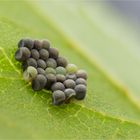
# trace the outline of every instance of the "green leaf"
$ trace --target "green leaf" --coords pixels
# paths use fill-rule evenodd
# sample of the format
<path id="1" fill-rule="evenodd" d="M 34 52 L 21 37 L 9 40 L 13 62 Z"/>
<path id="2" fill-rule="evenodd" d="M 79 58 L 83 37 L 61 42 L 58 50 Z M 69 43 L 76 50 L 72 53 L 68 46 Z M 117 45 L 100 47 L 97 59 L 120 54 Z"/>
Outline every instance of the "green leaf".
<path id="1" fill-rule="evenodd" d="M 68 38 L 70 38 L 76 42 L 87 57 L 97 63 L 99 67 L 104 69 L 104 72 L 111 76 L 113 81 L 118 84 L 119 87 L 129 90 L 129 94 L 130 98 L 140 106 L 140 93 L 139 95 L 140 87 L 139 85 L 140 81 L 140 73 L 139 75 L 140 67 L 140 58 L 139 53 L 140 49 L 139 46 L 140 44 L 137 32 L 137 29 L 132 28 L 132 25 L 127 23 L 127 21 L 121 21 L 124 20 L 112 11 L 107 9 L 106 5 L 103 3 L 94 2 L 88 3 L 80 2 L 67 4 L 69 3 L 65 2 L 61 4 L 53 1 L 48 3 L 41 1 L 36 1 L 36 3 L 31 3 L 36 5 L 36 9 L 40 9 L 37 11 L 41 11 L 40 14 L 44 15 L 44 18 L 48 19 L 52 19 L 54 25 L 58 27 Z M 60 19 L 61 16 L 61 21 Z"/>
<path id="2" fill-rule="evenodd" d="M 81 39 L 79 38 L 74 39 L 76 36 L 74 31 L 72 38 L 69 33 L 65 33 L 65 29 L 57 25 L 58 21 L 56 22 L 50 18 L 46 18 L 40 14 L 39 9 L 32 4 L 23 1 L 21 2 L 13 2 L 12 10 L 8 11 L 11 7 L 11 3 L 0 1 L 0 16 L 4 15 L 4 18 L 0 18 L 0 32 L 1 36 L 0 43 L 0 110 L 0 138 L 3 139 L 75 139 L 140 139 L 140 109 L 137 103 L 133 102 L 128 91 L 123 88 L 118 87 L 116 83 L 111 81 L 104 73 L 104 71 L 99 68 L 98 63 L 94 63 L 94 61 L 89 59 L 86 48 L 83 47 L 80 44 Z M 44 90 L 40 92 L 33 92 L 30 85 L 24 82 L 22 78 L 22 74 L 20 64 L 14 60 L 14 53 L 17 47 L 17 43 L 20 38 L 28 36 L 34 38 L 47 38 L 51 41 L 53 46 L 58 48 L 61 54 L 67 57 L 69 61 L 76 64 L 81 68 L 87 69 L 88 75 L 88 90 L 86 99 L 82 101 L 73 101 L 69 104 L 57 107 L 53 106 L 51 103 L 51 93 Z M 58 8 L 57 13 L 61 15 L 58 11 L 64 10 L 65 13 L 66 8 L 57 6 L 54 8 Z M 72 18 L 74 14 L 69 14 L 69 17 L 65 17 L 67 20 L 70 16 Z M 101 34 L 97 29 L 95 36 L 96 35 Z M 90 45 L 88 43 L 87 48 L 90 49 Z M 48 11 L 48 15 L 53 16 Z M 92 35 L 93 31 L 88 33 Z M 76 23 L 77 19 L 73 19 Z M 83 31 L 80 27 L 79 31 Z M 85 24 L 87 29 L 88 24 Z M 52 5 L 51 9 L 55 5 Z M 84 49 L 86 53 L 83 53 Z"/>

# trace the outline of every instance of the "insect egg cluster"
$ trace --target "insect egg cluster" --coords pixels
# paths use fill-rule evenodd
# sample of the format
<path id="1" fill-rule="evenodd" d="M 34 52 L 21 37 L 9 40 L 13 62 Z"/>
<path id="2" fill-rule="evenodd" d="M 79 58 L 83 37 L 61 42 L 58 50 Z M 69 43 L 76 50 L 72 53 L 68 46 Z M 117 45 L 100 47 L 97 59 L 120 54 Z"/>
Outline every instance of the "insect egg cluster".
<path id="1" fill-rule="evenodd" d="M 43 89 L 50 90 L 52 91 L 52 103 L 55 105 L 59 105 L 64 103 L 68 103 L 72 98 L 76 98 L 77 100 L 81 100 L 85 98 L 86 94 L 86 90 L 87 82 L 86 83 L 87 78 L 87 74 L 85 70 L 78 69 L 76 65 L 74 64 L 69 64 L 66 58 L 59 55 L 59 52 L 57 48 L 54 48 L 50 46 L 50 42 L 47 40 L 39 40 L 25 39 L 21 39 L 18 44 L 18 48 L 15 53 L 15 59 L 20 62 L 22 63 L 23 77 L 25 81 L 30 82 L 31 82 L 33 91 L 39 91 Z"/>

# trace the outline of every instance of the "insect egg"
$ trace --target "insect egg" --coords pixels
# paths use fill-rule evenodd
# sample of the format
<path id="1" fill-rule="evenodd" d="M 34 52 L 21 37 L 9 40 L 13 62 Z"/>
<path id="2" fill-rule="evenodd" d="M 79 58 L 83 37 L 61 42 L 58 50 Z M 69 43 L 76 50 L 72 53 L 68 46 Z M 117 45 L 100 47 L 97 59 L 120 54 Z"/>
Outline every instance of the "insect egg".
<path id="1" fill-rule="evenodd" d="M 26 40 L 22 39 L 18 42 L 18 47 L 21 48 L 19 47 L 24 47 L 25 45 L 25 41 Z"/>
<path id="2" fill-rule="evenodd" d="M 40 57 L 41 59 L 46 60 L 48 59 L 49 55 L 48 51 L 44 49 L 42 49 L 39 51 Z"/>
<path id="3" fill-rule="evenodd" d="M 29 66 L 33 66 L 33 67 L 37 68 L 37 61 L 33 58 L 29 58 L 27 61 L 27 65 Z"/>
<path id="4" fill-rule="evenodd" d="M 59 66 L 66 67 L 68 63 L 66 58 L 62 57 L 58 57 L 57 60 L 57 65 Z"/>
<path id="5" fill-rule="evenodd" d="M 76 74 L 78 78 L 82 78 L 87 79 L 87 72 L 84 70 L 78 70 Z"/>
<path id="6" fill-rule="evenodd" d="M 50 42 L 49 41 L 45 39 L 46 40 L 42 40 L 42 48 L 43 48 L 47 50 L 49 50 L 50 46 Z"/>
<path id="7" fill-rule="evenodd" d="M 15 53 L 15 59 L 18 61 L 24 61 L 28 59 L 30 57 L 31 53 L 29 49 L 25 47 L 22 47 L 18 49 Z"/>
<path id="8" fill-rule="evenodd" d="M 60 66 L 56 68 L 56 74 L 59 74 L 66 75 L 66 69 L 63 67 Z"/>
<path id="9" fill-rule="evenodd" d="M 65 99 L 65 95 L 63 91 L 59 90 L 57 90 L 53 92 L 52 97 L 52 103 L 55 105 L 59 105 L 63 103 Z"/>
<path id="10" fill-rule="evenodd" d="M 41 68 L 37 68 L 37 70 L 38 74 L 42 74 L 45 75 L 45 70 Z"/>
<path id="11" fill-rule="evenodd" d="M 34 48 L 38 50 L 42 49 L 42 42 L 38 40 L 34 40 Z"/>
<path id="12" fill-rule="evenodd" d="M 41 74 L 39 74 L 33 79 L 32 84 L 32 88 L 34 91 L 38 91 L 44 88 L 47 82 L 47 78 L 43 75 Z"/>
<path id="13" fill-rule="evenodd" d="M 64 91 L 65 87 L 64 86 L 61 82 L 57 82 L 53 84 L 51 90 L 52 88 L 52 91 L 60 90 Z"/>
<path id="14" fill-rule="evenodd" d="M 37 76 L 37 72 L 36 68 L 35 68 L 31 66 L 30 66 L 24 71 L 23 75 L 23 79 L 26 81 L 30 81 L 36 77 Z"/>
<path id="15" fill-rule="evenodd" d="M 56 60 L 52 58 L 49 58 L 46 62 L 47 67 L 49 67 L 56 68 L 57 66 Z"/>
<path id="16" fill-rule="evenodd" d="M 21 39 L 18 44 L 19 49 L 21 47 L 27 47 L 28 49 L 32 49 L 34 45 L 34 41 L 30 39 L 26 38 L 28 39 Z"/>
<path id="17" fill-rule="evenodd" d="M 70 79 L 68 79 L 64 81 L 64 84 L 66 88 L 72 88 L 73 89 L 74 88 L 76 84 L 74 80 Z"/>
<path id="18" fill-rule="evenodd" d="M 68 64 L 66 68 L 68 74 L 72 74 L 76 73 L 78 69 L 76 65 L 74 64 Z"/>
<path id="19" fill-rule="evenodd" d="M 78 78 L 76 81 L 77 86 L 79 84 L 87 85 L 86 84 L 86 80 L 82 78 Z"/>
<path id="20" fill-rule="evenodd" d="M 75 90 L 73 89 L 67 88 L 67 90 L 66 88 L 64 92 L 67 99 L 72 97 L 76 95 Z"/>
<path id="21" fill-rule="evenodd" d="M 46 64 L 44 60 L 40 59 L 38 59 L 37 62 L 38 67 L 41 67 L 39 68 L 45 69 L 46 68 Z"/>
<path id="22" fill-rule="evenodd" d="M 57 74 L 56 76 L 57 82 L 63 82 L 67 79 L 66 78 L 65 76 L 61 74 Z"/>
<path id="23" fill-rule="evenodd" d="M 56 76 L 53 74 L 47 74 L 46 77 L 48 81 L 46 85 L 46 89 L 51 89 L 52 83 L 53 85 L 56 81 Z"/>
<path id="24" fill-rule="evenodd" d="M 45 69 L 45 73 L 48 74 L 54 74 L 55 76 L 56 72 L 55 69 L 54 69 L 50 67 L 49 67 Z"/>
<path id="25" fill-rule="evenodd" d="M 66 79 L 71 79 L 75 81 L 77 77 L 76 78 L 76 74 L 67 74 L 66 77 Z"/>
<path id="26" fill-rule="evenodd" d="M 57 59 L 59 54 L 58 50 L 55 48 L 51 48 L 53 47 L 49 48 L 49 52 L 50 58 L 52 58 Z"/>
<path id="27" fill-rule="evenodd" d="M 25 39 L 25 47 L 26 47 L 30 49 L 32 49 L 34 45 L 34 41 L 30 39 Z"/>
<path id="28" fill-rule="evenodd" d="M 34 49 L 32 49 L 31 52 L 31 57 L 37 60 L 38 60 L 40 56 L 38 50 Z"/>
<path id="29" fill-rule="evenodd" d="M 74 98 L 78 100 L 80 100 L 84 99 L 86 95 L 87 75 L 86 71 L 81 69 L 79 71 L 78 68 L 75 64 L 70 64 L 65 57 L 61 56 L 59 56 L 59 52 L 57 48 L 52 48 L 50 42 L 46 39 L 42 40 L 38 40 L 38 39 L 34 40 L 27 38 L 22 38 L 18 43 L 18 49 L 15 53 L 15 59 L 18 61 L 22 62 L 23 78 L 26 82 L 31 82 L 33 91 L 38 91 L 44 89 L 46 89 L 52 91 L 52 103 L 55 105 L 59 105 L 65 103 L 69 103 L 70 99 Z"/>
<path id="30" fill-rule="evenodd" d="M 86 86 L 82 84 L 78 84 L 80 85 L 76 85 L 75 88 L 76 95 L 75 98 L 79 100 L 81 100 L 85 98 L 86 92 Z"/>

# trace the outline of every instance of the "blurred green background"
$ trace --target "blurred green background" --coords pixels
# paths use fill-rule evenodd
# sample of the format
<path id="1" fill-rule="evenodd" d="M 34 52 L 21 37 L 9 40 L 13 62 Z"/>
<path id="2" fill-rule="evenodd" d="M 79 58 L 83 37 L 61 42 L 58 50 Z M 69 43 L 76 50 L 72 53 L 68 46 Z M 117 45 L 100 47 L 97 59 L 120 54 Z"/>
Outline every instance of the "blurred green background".
<path id="1" fill-rule="evenodd" d="M 0 3 L 0 64 L 0 139 L 87 139 L 140 139 L 140 72 L 140 41 L 139 37 L 140 9 L 140 1 L 136 1 L 92 0 L 36 0 L 29 1 L 17 0 L 1 0 Z M 86 69 L 88 73 L 88 92 L 85 100 L 81 101 L 72 101 L 70 104 L 56 107 L 51 104 L 51 94 L 46 91 L 37 92 L 33 92 L 30 86 L 23 81 L 19 63 L 14 60 L 14 53 L 17 47 L 17 42 L 23 37 L 28 37 L 40 39 L 46 38 L 50 40 L 53 46 L 58 48 L 61 55 L 67 57 L 70 63 L 75 63 L 81 68 Z"/>

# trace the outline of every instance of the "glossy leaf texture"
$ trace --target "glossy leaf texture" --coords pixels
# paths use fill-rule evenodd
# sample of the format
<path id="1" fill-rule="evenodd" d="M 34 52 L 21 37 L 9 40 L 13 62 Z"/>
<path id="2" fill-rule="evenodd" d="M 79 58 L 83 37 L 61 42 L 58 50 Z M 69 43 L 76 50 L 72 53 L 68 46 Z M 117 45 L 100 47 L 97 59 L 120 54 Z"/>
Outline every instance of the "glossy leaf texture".
<path id="1" fill-rule="evenodd" d="M 8 2 L 0 1 L 0 32 L 1 36 L 0 41 L 0 110 L 0 139 L 140 139 L 140 109 L 137 103 L 131 98 L 129 90 L 124 89 L 115 82 L 112 82 L 111 77 L 106 74 L 106 68 L 102 69 L 98 66 L 103 64 L 102 63 L 98 64 L 90 53 L 88 54 L 88 50 L 94 51 L 92 45 L 100 52 L 101 43 L 100 44 L 90 38 L 93 34 L 92 29 L 88 34 L 87 38 L 89 42 L 83 40 L 82 34 L 72 31 L 76 28 L 75 24 L 62 23 L 66 26 L 61 26 L 57 19 L 58 17 L 62 17 L 66 20 L 73 19 L 73 23 L 79 23 L 79 31 L 85 33 L 90 24 L 94 23 L 85 19 L 84 28 L 81 28 L 83 24 L 74 18 L 73 18 L 74 14 L 70 12 L 68 13 L 69 17 L 64 17 L 58 12 L 69 9 L 70 5 L 61 3 L 58 5 L 49 1 L 45 12 L 41 3 L 36 6 L 32 3 L 26 2 L 25 1 L 13 2 L 13 6 Z M 56 107 L 51 104 L 51 93 L 45 90 L 38 92 L 33 92 L 30 85 L 26 83 L 22 78 L 22 72 L 19 63 L 14 60 L 14 53 L 17 47 L 17 41 L 23 37 L 39 38 L 37 39 L 47 38 L 52 42 L 52 46 L 57 47 L 62 55 L 66 56 L 68 58 L 69 62 L 77 64 L 79 68 L 83 68 L 87 70 L 89 78 L 88 81 L 88 90 L 86 99 L 82 101 L 73 101 L 69 104 Z M 79 6 L 81 10 L 85 10 L 90 17 L 91 11 L 83 4 Z M 93 35 L 97 36 L 102 35 L 102 27 L 100 30 L 96 30 Z M 55 7 L 57 18 L 56 19 L 50 11 Z M 117 49 L 116 42 L 111 41 L 111 44 Z M 104 41 L 110 43 L 109 40 L 104 38 Z M 127 56 L 127 50 L 122 52 Z M 110 63 L 109 66 L 113 68 L 115 66 Z M 131 77 L 128 77 L 128 81 L 131 83 Z M 88 43 L 86 48 L 84 47 L 84 43 Z M 65 32 L 71 28 L 71 32 Z M 110 32 L 106 31 L 108 34 L 112 34 Z M 95 44 L 88 44 L 93 42 Z M 99 54 L 98 57 L 102 59 Z M 134 59 L 128 58 L 132 61 Z M 12 10 L 8 9 L 12 8 Z M 76 14 L 77 8 L 75 12 Z"/>

